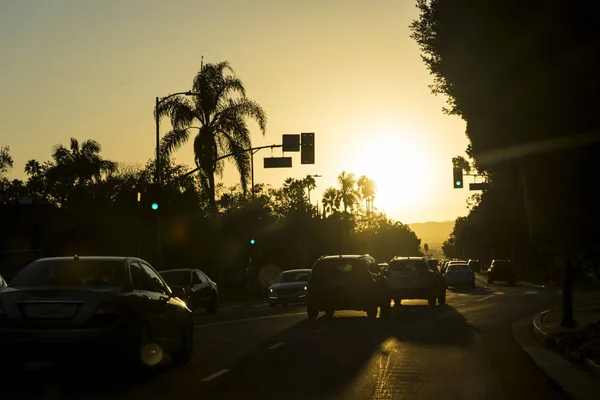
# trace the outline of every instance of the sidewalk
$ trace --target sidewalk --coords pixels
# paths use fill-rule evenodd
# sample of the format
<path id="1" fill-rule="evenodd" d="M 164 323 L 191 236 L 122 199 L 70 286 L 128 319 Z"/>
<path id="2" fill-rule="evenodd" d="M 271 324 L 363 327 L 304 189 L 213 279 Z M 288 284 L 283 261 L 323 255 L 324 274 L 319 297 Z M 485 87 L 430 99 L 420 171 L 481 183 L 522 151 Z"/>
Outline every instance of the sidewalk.
<path id="1" fill-rule="evenodd" d="M 512 327 L 515 339 L 552 381 L 572 398 L 577 400 L 598 399 L 600 390 L 600 321 L 600 291 L 593 292 L 575 293 L 574 316 L 577 323 L 576 328 L 568 329 L 559 326 L 562 315 L 561 307 L 527 316 L 514 323 Z"/>
<path id="2" fill-rule="evenodd" d="M 560 322 L 563 311 L 559 308 L 548 310 L 536 315 L 533 322 L 533 332 L 537 339 L 545 346 L 557 352 L 572 362 L 583 366 L 600 378 L 600 293 L 591 293 L 581 296 L 574 305 L 574 316 L 577 326 L 571 329 L 561 327 Z"/>

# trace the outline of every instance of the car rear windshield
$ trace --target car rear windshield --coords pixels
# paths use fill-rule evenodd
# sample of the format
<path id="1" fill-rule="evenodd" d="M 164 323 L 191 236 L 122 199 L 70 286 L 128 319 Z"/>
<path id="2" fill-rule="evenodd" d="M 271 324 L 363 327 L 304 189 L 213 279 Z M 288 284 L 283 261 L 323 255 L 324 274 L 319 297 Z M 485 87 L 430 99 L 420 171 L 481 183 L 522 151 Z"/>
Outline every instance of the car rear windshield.
<path id="1" fill-rule="evenodd" d="M 161 275 L 169 286 L 189 286 L 191 283 L 191 276 L 190 271 L 164 271 L 160 273 Z"/>
<path id="2" fill-rule="evenodd" d="M 507 269 L 511 268 L 512 267 L 512 263 L 510 261 L 506 261 L 502 260 L 503 261 L 494 261 L 494 265 L 493 263 L 494 268 Z"/>
<path id="3" fill-rule="evenodd" d="M 454 271 L 469 270 L 470 272 L 470 267 L 466 264 L 453 264 L 449 266 L 448 271 Z"/>
<path id="4" fill-rule="evenodd" d="M 75 259 L 63 259 L 59 260 L 41 260 L 35 261 L 29 264 L 14 277 L 9 286 L 21 287 L 24 286 L 121 286 L 123 282 L 125 269 L 124 261 L 120 260 L 97 260 Z"/>
<path id="5" fill-rule="evenodd" d="M 309 278 L 310 273 L 308 271 L 304 271 L 300 272 L 296 271 L 297 272 L 283 272 L 276 278 L 275 282 L 278 283 L 303 282 L 307 282 Z"/>
<path id="6" fill-rule="evenodd" d="M 317 261 L 312 270 L 311 275 L 311 280 L 315 281 L 325 279 L 325 280 L 342 276 L 356 276 L 366 272 L 366 266 L 362 260 L 358 259 L 336 258 L 329 259 L 324 259 Z"/>
<path id="7" fill-rule="evenodd" d="M 428 265 L 424 260 L 420 259 L 415 260 L 407 259 L 400 259 L 398 260 L 392 260 L 389 264 L 388 271 L 424 271 L 430 269 Z"/>

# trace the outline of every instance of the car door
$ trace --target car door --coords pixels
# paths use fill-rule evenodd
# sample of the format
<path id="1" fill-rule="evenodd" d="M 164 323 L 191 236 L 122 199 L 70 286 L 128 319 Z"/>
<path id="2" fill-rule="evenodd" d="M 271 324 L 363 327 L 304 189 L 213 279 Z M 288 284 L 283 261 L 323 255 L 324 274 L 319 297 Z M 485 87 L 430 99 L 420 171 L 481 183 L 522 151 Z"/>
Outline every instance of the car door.
<path id="1" fill-rule="evenodd" d="M 211 288 L 210 283 L 208 279 L 204 273 L 198 270 L 194 270 L 192 279 L 197 279 L 197 295 L 201 304 L 205 307 L 209 304 L 210 300 L 210 292 Z"/>
<path id="2" fill-rule="evenodd" d="M 161 340 L 169 340 L 173 339 L 172 328 L 174 321 L 172 316 L 168 309 L 170 297 L 168 287 L 157 272 L 148 264 L 140 261 L 139 264 L 148 278 L 150 290 L 149 295 L 153 301 L 154 329 L 155 338 Z"/>
<path id="3" fill-rule="evenodd" d="M 148 325 L 152 336 L 160 336 L 163 334 L 161 324 L 161 320 L 164 313 L 163 306 L 159 294 L 155 293 L 155 287 L 149 276 L 139 262 L 135 261 L 130 263 L 129 268 L 133 291 L 135 293 L 138 306 L 136 310 L 138 317 Z"/>

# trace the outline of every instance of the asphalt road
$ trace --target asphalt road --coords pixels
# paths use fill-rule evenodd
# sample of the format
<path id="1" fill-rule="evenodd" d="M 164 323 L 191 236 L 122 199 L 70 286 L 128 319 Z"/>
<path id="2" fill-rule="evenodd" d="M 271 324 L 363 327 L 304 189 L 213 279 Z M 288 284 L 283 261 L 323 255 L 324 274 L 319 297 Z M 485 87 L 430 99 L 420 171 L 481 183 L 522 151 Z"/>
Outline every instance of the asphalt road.
<path id="1" fill-rule="evenodd" d="M 304 306 L 270 308 L 263 302 L 223 306 L 216 315 L 196 316 L 195 354 L 191 364 L 173 369 L 167 365 L 148 375 L 140 376 L 108 366 L 96 366 L 94 362 L 66 367 L 28 365 L 25 370 L 3 377 L 0 391 L 2 398 L 35 399 L 168 399 L 191 398 L 216 399 L 484 399 L 558 399 L 563 398 L 512 338 L 511 323 L 521 317 L 557 304 L 561 298 L 556 290 L 498 284 L 487 285 L 482 276 L 478 276 L 478 287 L 474 289 L 450 289 L 446 306 L 429 307 L 425 301 L 406 301 L 394 308 L 390 319 L 368 320 L 363 312 L 339 312 L 330 320 L 323 316 L 315 321 L 307 321 Z"/>

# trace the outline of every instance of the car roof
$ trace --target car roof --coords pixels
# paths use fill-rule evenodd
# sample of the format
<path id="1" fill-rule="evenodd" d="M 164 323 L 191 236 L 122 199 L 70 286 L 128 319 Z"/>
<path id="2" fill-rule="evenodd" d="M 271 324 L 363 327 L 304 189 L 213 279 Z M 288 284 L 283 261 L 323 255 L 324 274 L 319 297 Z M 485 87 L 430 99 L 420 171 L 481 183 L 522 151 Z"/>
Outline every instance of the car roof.
<path id="1" fill-rule="evenodd" d="M 334 259 L 338 258 L 355 259 L 359 259 L 365 257 L 371 257 L 371 256 L 367 254 L 359 255 L 353 254 L 355 255 L 343 255 L 339 254 L 341 255 L 329 255 L 323 256 L 319 259 Z"/>
<path id="2" fill-rule="evenodd" d="M 77 260 L 75 259 L 84 260 L 93 260 L 116 261 L 120 261 L 125 262 L 129 260 L 137 260 L 144 261 L 135 257 L 119 256 L 81 256 L 75 255 L 69 257 L 65 256 L 61 257 L 50 257 L 40 258 L 34 261 L 54 261 L 54 260 L 58 261 Z"/>
<path id="3" fill-rule="evenodd" d="M 426 257 L 418 256 L 396 256 L 392 258 L 392 261 L 397 260 L 427 260 L 427 258 Z"/>
<path id="4" fill-rule="evenodd" d="M 171 272 L 189 272 L 198 270 L 196 269 L 189 269 L 182 268 L 178 269 L 174 269 L 164 270 L 160 271 L 160 273 Z"/>
<path id="5" fill-rule="evenodd" d="M 311 269 L 290 269 L 292 270 L 286 270 L 281 272 L 284 273 L 290 273 L 305 272 L 309 272 L 310 274 Z"/>

